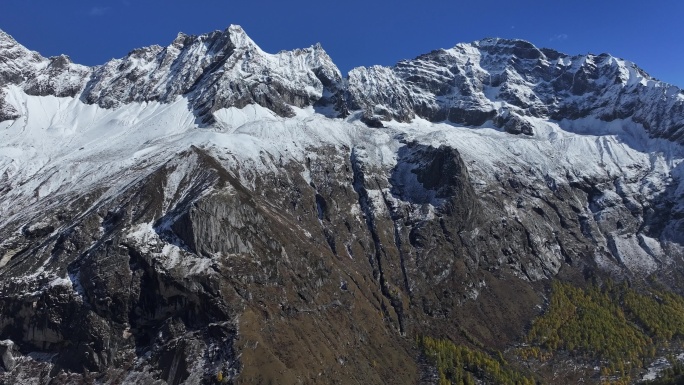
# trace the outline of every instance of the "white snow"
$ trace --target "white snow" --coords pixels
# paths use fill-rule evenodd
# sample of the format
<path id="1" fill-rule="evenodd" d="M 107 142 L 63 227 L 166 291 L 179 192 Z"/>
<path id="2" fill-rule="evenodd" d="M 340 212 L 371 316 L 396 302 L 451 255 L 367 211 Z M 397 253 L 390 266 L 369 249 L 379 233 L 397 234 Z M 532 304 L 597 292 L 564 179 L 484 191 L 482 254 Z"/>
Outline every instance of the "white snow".
<path id="1" fill-rule="evenodd" d="M 278 119 L 277 115 L 270 110 L 258 105 L 249 105 L 241 109 L 234 107 L 220 109 L 214 113 L 214 115 L 217 121 L 228 130 L 233 131 L 247 123 L 260 120 L 269 121 L 277 121 Z"/>
<path id="2" fill-rule="evenodd" d="M 49 287 L 60 286 L 72 287 L 72 282 L 68 277 L 66 278 L 61 278 L 57 277 L 59 278 L 55 278 L 49 283 Z"/>
<path id="3" fill-rule="evenodd" d="M 20 88 L 12 86 L 7 89 L 7 99 L 23 113 L 21 119 L 0 123 L 0 184 L 10 188 L 0 198 L 0 226 L 20 217 L 30 218 L 30 211 L 67 202 L 99 186 L 107 189 L 98 201 L 107 199 L 193 146 L 206 149 L 235 173 L 245 186 L 252 187 L 257 173 L 280 173 L 280 166 L 294 160 L 302 165 L 307 158 L 317 156 L 312 150 L 326 146 L 351 149 L 367 163 L 389 171 L 397 162 L 397 151 L 403 145 L 396 137 L 434 146 L 447 145 L 457 149 L 463 158 L 476 189 L 491 188 L 494 176 L 503 172 L 516 173 L 543 187 L 551 180 L 562 182 L 583 178 L 616 179 L 623 195 L 652 198 L 673 180 L 680 180 L 684 152 L 681 146 L 665 140 L 649 138 L 641 126 L 629 120 L 618 120 L 608 123 L 591 118 L 558 122 L 526 117 L 535 127 L 535 136 L 510 135 L 488 123 L 479 128 L 467 128 L 448 123 L 433 123 L 417 118 L 410 123 L 387 122 L 384 129 L 369 129 L 353 113 L 348 119 L 332 119 L 318 113 L 311 107 L 301 109 L 292 107 L 296 114 L 293 118 L 283 118 L 260 106 L 250 105 L 243 108 L 226 108 L 215 112 L 217 123 L 214 127 L 199 128 L 185 98 L 180 97 L 168 104 L 156 102 L 131 103 L 112 110 L 84 104 L 77 98 L 27 96 Z M 625 239 L 616 235 L 616 245 L 621 250 L 639 249 L 635 253 L 623 251 L 623 263 L 650 271 L 663 251 L 656 240 Z M 164 209 L 168 209 L 174 196 L 184 194 L 179 189 L 186 171 L 183 165 L 178 165 L 168 178 L 165 188 Z M 131 237 L 144 237 L 152 233 L 151 225 L 144 229 L 133 229 Z M 373 204 L 383 206 L 381 191 L 369 191 Z M 610 188 L 604 195 L 604 199 L 620 199 Z M 511 216 L 519 215 L 515 207 L 510 207 Z M 309 180 L 308 170 L 301 175 Z"/>
<path id="4" fill-rule="evenodd" d="M 636 235 L 613 235 L 612 237 L 617 253 L 616 257 L 628 268 L 632 271 L 637 271 L 642 272 L 647 275 L 655 271 L 658 267 L 657 261 L 644 249 L 640 246 Z"/>
<path id="5" fill-rule="evenodd" d="M 658 378 L 662 371 L 672 366 L 667 358 L 661 357 L 649 365 L 647 373 L 642 377 L 642 381 L 652 381 Z M 684 362 L 684 353 L 680 353 L 675 359 L 680 362 Z"/>

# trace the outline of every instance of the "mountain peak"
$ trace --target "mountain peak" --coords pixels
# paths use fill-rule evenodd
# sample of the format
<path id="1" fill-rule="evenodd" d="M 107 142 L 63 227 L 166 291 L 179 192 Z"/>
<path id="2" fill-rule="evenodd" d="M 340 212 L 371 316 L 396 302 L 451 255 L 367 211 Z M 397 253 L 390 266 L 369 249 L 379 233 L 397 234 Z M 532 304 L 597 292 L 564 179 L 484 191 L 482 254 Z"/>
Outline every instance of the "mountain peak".
<path id="1" fill-rule="evenodd" d="M 24 46 L 19 43 L 9 34 L 0 29 L 0 50 L 6 50 L 18 48 L 22 50 L 29 51 Z"/>
<path id="2" fill-rule="evenodd" d="M 533 44 L 525 40 L 517 39 L 495 38 L 487 38 L 474 41 L 469 45 L 487 53 L 497 55 L 512 55 L 522 59 L 539 59 L 545 57 L 541 49 L 540 49 Z"/>
<path id="3" fill-rule="evenodd" d="M 45 60 L 38 52 L 31 51 L 16 41 L 12 36 L 1 30 L 0 31 L 0 85 L 8 84 L 18 84 L 25 80 L 25 73 L 30 72 L 35 68 L 37 64 Z M 11 114 L 4 114 L 0 111 L 0 116 L 10 116 Z M 0 100 L 0 107 L 4 103 Z M 2 90 L 0 90 L 0 95 L 2 95 Z"/>
<path id="4" fill-rule="evenodd" d="M 530 48 L 536 48 L 536 46 L 530 42 L 522 39 L 512 38 L 489 37 L 480 39 L 473 42 L 472 44 L 481 47 L 502 45 L 505 46 L 518 46 Z"/>
<path id="5" fill-rule="evenodd" d="M 14 40 L 11 35 L 7 34 L 4 30 L 0 29 L 0 41 L 9 40 L 14 41 Z"/>
<path id="6" fill-rule="evenodd" d="M 173 46 L 180 49 L 184 46 L 186 41 L 190 36 L 182 32 L 179 32 L 174 40 L 172 41 L 171 46 Z"/>
<path id="7" fill-rule="evenodd" d="M 231 24 L 227 29 L 229 32 L 239 34 L 246 34 L 243 28 L 239 25 L 235 24 Z"/>
<path id="8" fill-rule="evenodd" d="M 240 25 L 231 24 L 226 30 L 225 32 L 229 37 L 235 48 L 240 49 L 240 48 L 245 49 L 254 48 L 259 49 L 256 43 L 251 39 Z"/>

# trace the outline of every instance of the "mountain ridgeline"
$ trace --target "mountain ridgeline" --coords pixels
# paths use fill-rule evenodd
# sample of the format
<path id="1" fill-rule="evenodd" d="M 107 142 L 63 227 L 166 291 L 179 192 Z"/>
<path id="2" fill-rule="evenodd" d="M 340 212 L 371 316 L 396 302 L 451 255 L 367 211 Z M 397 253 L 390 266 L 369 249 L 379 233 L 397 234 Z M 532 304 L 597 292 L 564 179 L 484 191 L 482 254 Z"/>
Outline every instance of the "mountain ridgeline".
<path id="1" fill-rule="evenodd" d="M 92 68 L 74 63 L 65 55 L 45 59 L 0 30 L 0 383 L 33 384 L 367 383 L 372 384 L 474 383 L 637 382 L 656 359 L 679 352 L 681 299 L 684 289 L 684 92 L 654 79 L 634 64 L 607 54 L 570 56 L 520 40 L 486 39 L 434 51 L 389 67 L 358 67 L 344 77 L 320 45 L 272 54 L 262 51 L 238 25 L 226 29 L 198 36 L 179 34 L 170 45 L 135 49 L 125 57 Z M 617 362 L 623 357 L 587 338 L 601 333 L 581 333 L 584 324 L 606 325 L 639 341 L 628 363 Z M 668 310 L 666 318 L 653 320 L 631 305 L 636 302 Z M 615 322 L 598 322 L 605 313 Z"/>
<path id="2" fill-rule="evenodd" d="M 133 50 L 127 56 L 92 68 L 74 64 L 64 55 L 47 59 L 22 47 L 8 35 L 0 31 L 3 62 L 0 86 L 17 85 L 30 95 L 78 96 L 83 102 L 110 108 L 133 102 L 159 101 L 168 102 L 184 94 L 199 118 L 213 122 L 211 113 L 226 107 L 259 104 L 284 117 L 293 116 L 290 106 L 332 107 L 338 116 L 346 116 L 351 111 L 362 110 L 367 120 L 376 124 L 383 120 L 408 122 L 417 117 L 436 122 L 446 121 L 471 126 L 479 126 L 489 121 L 511 133 L 533 134 L 533 129 L 522 117 L 533 117 L 557 120 L 574 119 L 590 116 L 606 121 L 629 118 L 645 127 L 651 135 L 679 142 L 684 134 L 684 103 L 681 89 L 654 80 L 635 64 L 605 54 L 569 56 L 549 49 L 540 49 L 523 40 L 486 39 L 432 52 L 390 67 L 354 68 L 345 79 L 321 45 L 271 55 L 262 51 L 238 25 L 200 36 L 189 36 L 182 33 L 167 47 L 153 46 Z M 6 105 L 1 119 L 17 118 L 18 111 Z"/>

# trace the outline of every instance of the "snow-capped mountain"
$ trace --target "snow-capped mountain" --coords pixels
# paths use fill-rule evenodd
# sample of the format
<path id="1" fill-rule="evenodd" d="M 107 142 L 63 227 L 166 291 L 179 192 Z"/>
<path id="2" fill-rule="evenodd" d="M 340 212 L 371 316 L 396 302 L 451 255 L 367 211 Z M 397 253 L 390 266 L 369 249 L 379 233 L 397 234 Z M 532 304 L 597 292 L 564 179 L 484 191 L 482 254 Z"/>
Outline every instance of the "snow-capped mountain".
<path id="1" fill-rule="evenodd" d="M 224 31 L 216 31 L 202 36 L 190 36 L 180 33 L 168 47 L 152 46 L 133 50 L 124 59 L 115 59 L 95 68 L 89 68 L 72 64 L 66 56 L 47 59 L 23 47 L 6 34 L 0 36 L 2 44 L 0 48 L 4 60 L 2 85 L 18 85 L 29 95 L 78 96 L 85 104 L 96 104 L 104 108 L 114 108 L 134 102 L 158 101 L 168 103 L 182 95 L 188 97 L 190 106 L 201 118 L 225 107 L 243 107 L 250 104 L 260 104 L 283 116 L 293 116 L 290 106 L 302 107 L 314 104 L 332 91 L 341 81 L 341 74 L 324 50 L 318 45 L 306 49 L 283 52 L 274 55 L 263 52 L 245 33 L 240 26 L 232 26 Z M 12 106 L 9 107 L 3 119 L 14 118 Z"/>
<path id="2" fill-rule="evenodd" d="M 540 49 L 522 40 L 484 39 L 470 44 L 459 44 L 453 48 L 435 51 L 412 60 L 402 61 L 392 68 L 377 67 L 353 69 L 350 73 L 349 80 L 352 103 L 386 119 L 409 121 L 417 116 L 432 121 L 448 121 L 459 124 L 479 126 L 490 120 L 498 127 L 504 127 L 507 132 L 533 134 L 533 127 L 526 118 L 530 117 L 557 120 L 591 117 L 606 121 L 629 118 L 645 127 L 652 136 L 663 137 L 678 141 L 682 137 L 684 96 L 679 88 L 652 79 L 633 63 L 604 54 L 600 55 L 569 56 L 549 49 Z"/>
<path id="3" fill-rule="evenodd" d="M 1 85 L 17 84 L 29 95 L 78 96 L 84 103 L 113 108 L 134 102 L 160 101 L 167 103 L 184 94 L 197 115 L 212 122 L 210 114 L 222 108 L 259 104 L 286 118 L 294 114 L 290 107 L 332 106 L 343 116 L 347 114 L 347 106 L 383 120 L 406 122 L 418 117 L 434 122 L 446 121 L 477 127 L 488 121 L 513 133 L 534 133 L 524 117 L 559 120 L 593 117 L 606 121 L 629 118 L 642 125 L 654 136 L 680 140 L 683 134 L 684 94 L 679 88 L 653 79 L 633 63 L 607 55 L 568 56 L 549 49 L 540 49 L 523 40 L 487 39 L 432 52 L 412 60 L 405 60 L 392 67 L 354 68 L 344 80 L 338 69 L 320 45 L 301 50 L 284 51 L 274 55 L 263 52 L 238 25 L 226 29 L 199 36 L 189 36 L 182 33 L 167 47 L 153 46 L 133 50 L 124 59 L 114 59 L 99 67 L 89 68 L 74 64 L 65 55 L 46 59 L 20 45 L 4 32 L 0 34 L 0 48 L 3 58 Z M 9 105 L 1 119 L 14 118 L 16 106 Z"/>
<path id="4" fill-rule="evenodd" d="M 34 383 L 40 380 L 79 381 L 96 372 L 99 383 L 207 383 L 220 377 L 240 382 L 329 383 L 332 377 L 365 383 L 417 383 L 422 361 L 412 348 L 413 336 L 425 334 L 462 335 L 502 348 L 514 343 L 545 300 L 542 288 L 552 277 L 577 281 L 606 277 L 642 282 L 653 275 L 680 291 L 684 236 L 683 165 L 684 94 L 679 88 L 654 80 L 632 63 L 606 54 L 571 56 L 516 40 L 486 39 L 437 51 L 387 67 L 356 68 L 344 77 L 321 46 L 272 54 L 264 52 L 236 25 L 198 37 L 180 34 L 168 47 L 148 46 L 96 67 L 77 66 L 66 56 L 43 58 L 0 31 L 0 328 L 1 382 Z"/>

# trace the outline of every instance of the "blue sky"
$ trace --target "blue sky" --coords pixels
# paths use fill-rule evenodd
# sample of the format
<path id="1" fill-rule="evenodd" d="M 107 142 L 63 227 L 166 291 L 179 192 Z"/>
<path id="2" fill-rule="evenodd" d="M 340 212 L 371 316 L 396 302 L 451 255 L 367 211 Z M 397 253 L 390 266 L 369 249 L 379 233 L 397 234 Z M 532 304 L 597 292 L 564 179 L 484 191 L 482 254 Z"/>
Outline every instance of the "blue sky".
<path id="1" fill-rule="evenodd" d="M 468 42 L 487 37 L 522 38 L 540 47 L 548 47 L 570 54 L 599 53 L 606 52 L 635 62 L 654 77 L 684 88 L 684 2 L 677 0 L 653 0 L 649 2 L 631 0 L 517 1 L 455 0 L 390 1 L 356 0 L 339 1 L 321 0 L 251 0 L 204 0 L 200 1 L 158 0 L 2 0 L 0 28 L 12 35 L 22 44 L 47 56 L 63 53 L 70 55 L 75 62 L 90 65 L 101 64 L 112 57 L 121 57 L 134 48 L 152 44 L 168 45 L 180 31 L 190 34 L 199 34 L 237 24 L 241 25 L 258 45 L 268 52 L 309 46 L 319 41 L 343 72 L 360 65 L 392 65 L 401 59 L 411 58 L 438 48 L 448 48 L 460 42 Z"/>

